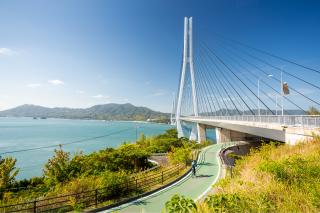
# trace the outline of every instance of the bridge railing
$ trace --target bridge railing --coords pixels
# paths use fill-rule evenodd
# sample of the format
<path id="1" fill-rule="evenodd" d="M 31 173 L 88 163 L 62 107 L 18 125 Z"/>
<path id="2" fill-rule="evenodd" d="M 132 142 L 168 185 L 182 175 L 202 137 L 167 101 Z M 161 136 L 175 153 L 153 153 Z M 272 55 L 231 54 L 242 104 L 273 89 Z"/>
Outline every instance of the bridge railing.
<path id="1" fill-rule="evenodd" d="M 263 123 L 278 124 L 285 126 L 299 127 L 316 128 L 320 128 L 320 116 L 316 115 L 283 115 L 285 116 L 277 115 L 263 115 L 259 116 L 253 115 L 241 115 L 237 116 L 204 116 L 194 117 L 192 118 L 208 119 L 217 120 L 238 121 L 248 122 Z"/>

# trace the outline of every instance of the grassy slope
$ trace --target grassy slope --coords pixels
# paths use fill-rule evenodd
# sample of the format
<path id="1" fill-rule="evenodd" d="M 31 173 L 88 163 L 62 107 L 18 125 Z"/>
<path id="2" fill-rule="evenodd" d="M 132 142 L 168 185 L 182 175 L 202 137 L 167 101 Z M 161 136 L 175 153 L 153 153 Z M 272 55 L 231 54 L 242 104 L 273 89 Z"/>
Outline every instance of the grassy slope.
<path id="1" fill-rule="evenodd" d="M 320 138 L 316 138 L 314 141 L 307 143 L 302 143 L 295 146 L 284 145 L 276 146 L 275 144 L 265 145 L 258 150 L 253 151 L 250 155 L 238 161 L 235 170 L 234 177 L 220 180 L 217 184 L 217 194 L 207 198 L 206 203 L 199 204 L 200 212 L 224 211 L 229 212 L 320 212 Z"/>

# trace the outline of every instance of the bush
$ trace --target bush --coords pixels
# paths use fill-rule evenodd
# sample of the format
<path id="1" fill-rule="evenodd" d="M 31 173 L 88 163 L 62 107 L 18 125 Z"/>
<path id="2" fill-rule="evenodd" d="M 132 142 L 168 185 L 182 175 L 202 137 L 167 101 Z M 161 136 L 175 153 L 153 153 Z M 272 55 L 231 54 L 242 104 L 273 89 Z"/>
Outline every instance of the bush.
<path id="1" fill-rule="evenodd" d="M 147 138 L 142 134 L 136 144 L 124 144 L 117 148 L 108 148 L 86 155 L 79 151 L 73 155 L 69 152 L 64 152 L 61 148 L 54 151 L 54 156 L 48 160 L 44 167 L 42 177 L 35 177 L 28 180 L 14 181 L 14 178 L 18 171 L 14 168 L 15 160 L 7 160 L 6 165 L 9 161 L 11 166 L 5 168 L 10 168 L 3 177 L 6 177 L 6 181 L 2 181 L 7 186 L 19 188 L 27 187 L 27 189 L 20 189 L 12 190 L 4 194 L 4 199 L 0 200 L 0 205 L 12 204 L 20 202 L 21 203 L 37 199 L 42 199 L 59 195 L 74 194 L 94 190 L 100 187 L 99 194 L 103 194 L 104 198 L 100 197 L 99 200 L 117 198 L 124 195 L 137 192 L 135 188 L 131 186 L 133 183 L 128 181 L 130 174 L 148 169 L 153 166 L 148 160 L 151 152 L 171 152 L 174 163 L 184 163 L 191 158 L 191 150 L 199 146 L 194 142 L 190 142 L 185 138 L 177 138 L 177 130 L 171 129 L 162 134 L 157 136 Z M 70 196 L 70 204 L 74 210 L 80 210 L 84 207 L 78 203 L 82 198 L 83 194 L 78 196 Z M 4 170 L 0 170 L 0 174 L 4 174 Z"/>
<path id="2" fill-rule="evenodd" d="M 164 212 L 171 213 L 188 213 L 197 212 L 197 207 L 195 203 L 192 199 L 186 198 L 183 196 L 180 197 L 180 196 L 176 194 L 176 195 L 173 196 L 170 201 L 167 201 L 165 205 L 165 209 Z"/>
<path id="3" fill-rule="evenodd" d="M 186 145 L 185 146 L 177 148 L 176 147 L 172 147 L 172 150 L 168 155 L 170 162 L 174 164 L 183 163 L 188 164 L 192 159 L 192 148 Z"/>

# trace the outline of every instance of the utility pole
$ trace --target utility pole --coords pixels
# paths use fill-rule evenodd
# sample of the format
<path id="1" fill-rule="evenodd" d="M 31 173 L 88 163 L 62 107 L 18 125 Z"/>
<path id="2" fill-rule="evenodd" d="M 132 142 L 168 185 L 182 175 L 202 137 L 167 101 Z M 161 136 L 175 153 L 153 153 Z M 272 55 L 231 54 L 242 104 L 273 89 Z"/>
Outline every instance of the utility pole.
<path id="1" fill-rule="evenodd" d="M 258 90 L 258 115 L 260 116 L 261 115 L 260 112 L 260 77 L 258 80 L 258 86 L 257 84 Z"/>
<path id="2" fill-rule="evenodd" d="M 278 97 L 276 93 L 275 96 L 275 100 L 276 106 L 275 107 L 276 115 L 278 115 L 278 111 L 277 107 L 278 103 Z"/>
<path id="3" fill-rule="evenodd" d="M 281 66 L 281 71 L 280 75 L 281 79 L 281 88 L 280 86 L 281 91 L 280 89 L 281 95 L 281 100 L 282 104 L 281 105 L 281 114 L 283 117 L 284 113 L 284 104 L 283 95 L 284 97 L 283 90 L 283 73 L 282 68 Z"/>

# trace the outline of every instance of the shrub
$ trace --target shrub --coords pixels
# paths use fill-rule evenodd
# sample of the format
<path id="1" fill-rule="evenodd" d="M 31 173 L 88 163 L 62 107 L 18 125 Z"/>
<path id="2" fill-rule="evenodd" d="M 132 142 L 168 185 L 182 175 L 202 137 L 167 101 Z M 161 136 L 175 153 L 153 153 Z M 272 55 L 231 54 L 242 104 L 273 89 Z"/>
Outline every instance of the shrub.
<path id="1" fill-rule="evenodd" d="M 188 164 L 192 159 L 192 150 L 189 146 L 185 145 L 184 147 L 178 147 L 180 148 L 172 147 L 172 151 L 170 152 L 168 156 L 171 163 L 175 164 L 182 163 Z"/>
<path id="2" fill-rule="evenodd" d="M 76 154 L 71 160 L 70 158 L 70 154 L 69 152 L 65 152 L 61 149 L 59 150 L 54 150 L 55 154 L 45 165 L 43 170 L 45 178 L 46 183 L 50 185 L 55 185 L 59 183 L 63 183 L 68 181 L 80 175 L 82 170 L 82 153 L 76 153 Z"/>
<path id="3" fill-rule="evenodd" d="M 195 203 L 192 199 L 186 198 L 183 196 L 180 197 L 180 196 L 176 194 L 176 195 L 173 196 L 170 201 L 167 201 L 165 205 L 165 209 L 164 212 L 171 213 L 188 213 L 197 212 L 197 207 Z"/>

